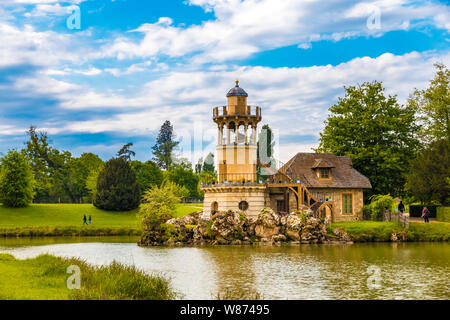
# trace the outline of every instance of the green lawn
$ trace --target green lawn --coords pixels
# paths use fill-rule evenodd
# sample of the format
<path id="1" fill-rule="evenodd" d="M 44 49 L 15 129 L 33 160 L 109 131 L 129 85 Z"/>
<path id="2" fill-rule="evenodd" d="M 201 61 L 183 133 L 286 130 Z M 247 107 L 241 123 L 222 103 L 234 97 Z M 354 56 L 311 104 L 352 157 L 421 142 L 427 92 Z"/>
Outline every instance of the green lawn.
<path id="1" fill-rule="evenodd" d="M 329 229 L 330 234 L 337 227 L 344 229 L 354 241 L 359 242 L 382 241 L 389 241 L 391 233 L 400 233 L 405 229 L 396 222 L 361 221 L 353 221 L 351 222 L 344 222 L 332 223 Z M 438 222 L 425 224 L 425 223 L 410 222 L 408 231 L 406 233 L 408 241 L 448 241 L 450 237 L 450 223 Z"/>
<path id="2" fill-rule="evenodd" d="M 42 255 L 32 259 L 19 260 L 8 254 L 0 254 L 0 300 L 20 300 L 39 299 L 43 300 L 88 299 L 130 299 L 163 300 L 176 298 L 176 294 L 171 288 L 169 280 L 156 275 L 148 275 L 132 267 L 128 267 L 115 263 L 110 266 L 96 268 L 77 259 L 67 259 L 46 255 Z M 81 272 L 81 290 L 68 290 L 67 285 L 67 280 L 70 275 L 66 273 L 69 265 L 77 265 Z"/>
<path id="3" fill-rule="evenodd" d="M 33 204 L 28 207 L 15 209 L 0 206 L 0 235 L 5 234 L 7 230 L 23 231 L 33 229 L 39 229 L 44 231 L 27 235 L 46 235 L 79 234 L 81 230 L 84 235 L 94 235 L 96 230 L 103 234 L 109 235 L 132 234 L 138 229 L 138 220 L 136 216 L 138 209 L 126 212 L 117 212 L 100 210 L 96 208 L 91 204 Z M 178 204 L 175 216 L 179 217 L 195 211 L 201 210 L 202 204 Z M 92 216 L 92 225 L 87 226 L 83 226 L 83 215 Z"/>

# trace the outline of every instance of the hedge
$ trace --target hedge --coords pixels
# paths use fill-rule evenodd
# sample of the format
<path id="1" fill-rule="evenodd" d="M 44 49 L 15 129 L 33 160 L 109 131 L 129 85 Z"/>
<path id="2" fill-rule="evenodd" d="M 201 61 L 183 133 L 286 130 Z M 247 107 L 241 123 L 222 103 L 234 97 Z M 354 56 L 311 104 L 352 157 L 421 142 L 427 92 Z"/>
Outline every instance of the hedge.
<path id="1" fill-rule="evenodd" d="M 421 217 L 423 208 L 425 206 L 427 207 L 430 213 L 429 218 L 436 218 L 436 210 L 438 206 L 434 205 L 410 205 L 410 217 Z"/>
<path id="2" fill-rule="evenodd" d="M 450 222 L 450 206 L 441 206 L 437 208 L 437 220 L 439 221 L 446 222 Z"/>

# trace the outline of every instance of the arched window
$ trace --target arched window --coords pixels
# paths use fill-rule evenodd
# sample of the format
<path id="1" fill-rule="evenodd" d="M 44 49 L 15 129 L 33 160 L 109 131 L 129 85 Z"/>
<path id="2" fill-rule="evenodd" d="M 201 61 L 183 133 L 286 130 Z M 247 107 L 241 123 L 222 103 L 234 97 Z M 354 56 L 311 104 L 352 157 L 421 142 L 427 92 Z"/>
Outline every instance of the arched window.
<path id="1" fill-rule="evenodd" d="M 239 202 L 239 208 L 241 211 L 245 211 L 247 210 L 249 206 L 247 201 L 243 201 Z"/>
<path id="2" fill-rule="evenodd" d="M 218 202 L 214 201 L 213 203 L 212 201 L 211 208 L 211 213 L 213 214 L 217 212 L 218 210 Z"/>

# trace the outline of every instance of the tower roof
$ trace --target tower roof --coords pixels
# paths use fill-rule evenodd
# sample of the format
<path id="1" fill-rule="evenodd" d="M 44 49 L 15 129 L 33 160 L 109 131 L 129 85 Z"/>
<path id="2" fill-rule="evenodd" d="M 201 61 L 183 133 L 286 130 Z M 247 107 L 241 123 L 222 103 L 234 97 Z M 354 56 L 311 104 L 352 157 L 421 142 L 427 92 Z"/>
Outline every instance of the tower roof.
<path id="1" fill-rule="evenodd" d="M 240 81 L 236 80 L 236 86 L 229 90 L 226 96 L 228 97 L 233 96 L 243 96 L 248 97 L 248 94 L 243 89 L 239 87 L 239 82 Z"/>

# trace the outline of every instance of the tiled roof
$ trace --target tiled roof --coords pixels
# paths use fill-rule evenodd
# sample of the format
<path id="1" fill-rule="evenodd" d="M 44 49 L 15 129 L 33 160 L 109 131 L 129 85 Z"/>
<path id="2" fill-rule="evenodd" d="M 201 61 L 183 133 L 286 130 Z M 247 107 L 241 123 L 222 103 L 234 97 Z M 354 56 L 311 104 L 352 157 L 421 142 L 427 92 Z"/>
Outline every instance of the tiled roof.
<path id="1" fill-rule="evenodd" d="M 332 154 L 322 153 L 297 153 L 294 157 L 285 164 L 279 171 L 285 173 L 293 179 L 299 177 L 306 186 L 312 188 L 372 188 L 369 179 L 352 167 L 352 163 L 350 157 L 346 156 L 337 156 Z M 316 172 L 316 168 L 330 168 L 331 172 L 331 179 L 318 179 Z"/>

